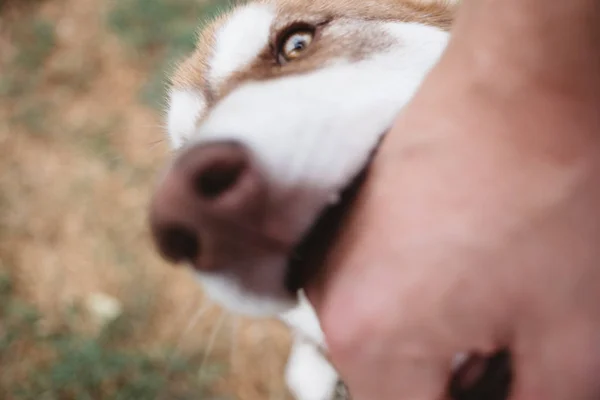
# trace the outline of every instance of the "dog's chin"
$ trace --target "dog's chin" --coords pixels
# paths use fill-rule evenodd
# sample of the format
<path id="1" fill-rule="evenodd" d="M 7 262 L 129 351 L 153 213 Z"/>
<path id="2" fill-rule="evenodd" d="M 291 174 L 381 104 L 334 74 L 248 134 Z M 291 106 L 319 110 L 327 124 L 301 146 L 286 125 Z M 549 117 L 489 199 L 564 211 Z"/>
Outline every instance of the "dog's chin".
<path id="1" fill-rule="evenodd" d="M 351 179 L 341 192 L 337 202 L 330 205 L 321 212 L 311 227 L 294 248 L 290 255 L 286 273 L 285 284 L 287 290 L 291 293 L 296 293 L 317 279 L 320 274 L 324 273 L 323 266 L 328 253 L 333 246 L 345 219 L 352 207 L 365 181 L 374 156 L 379 147 L 379 142 L 375 149 L 373 149 L 367 161 L 360 171 Z"/>
<path id="2" fill-rule="evenodd" d="M 211 299 L 232 312 L 252 317 L 270 317 L 281 314 L 295 308 L 299 302 L 300 291 L 313 281 L 322 273 L 324 261 L 329 249 L 333 247 L 337 235 L 345 217 L 349 212 L 366 177 L 369 164 L 366 164 L 362 169 L 347 185 L 342 191 L 337 202 L 329 206 L 321 212 L 309 230 L 292 249 L 287 257 L 283 254 L 280 261 L 273 264 L 275 276 L 281 270 L 283 280 L 270 279 L 268 284 L 260 288 L 250 288 L 234 276 L 222 274 L 198 273 L 195 275 L 203 285 L 206 293 Z M 263 272 L 266 280 L 270 275 Z"/>
<path id="3" fill-rule="evenodd" d="M 350 178 L 339 194 L 337 201 L 331 204 L 319 213 L 311 226 L 295 245 L 285 254 L 280 254 L 267 265 L 264 260 L 254 260 L 257 264 L 269 267 L 260 271 L 255 271 L 255 276 L 263 276 L 258 281 L 264 285 L 253 285 L 231 274 L 219 273 L 196 273 L 197 277 L 202 283 L 209 298 L 232 312 L 252 317 L 269 317 L 281 314 L 295 308 L 300 302 L 300 290 L 305 288 L 317 279 L 319 275 L 325 272 L 323 267 L 328 253 L 333 247 L 346 217 L 349 213 L 367 177 L 372 160 L 379 147 L 379 141 L 368 155 L 365 162 L 355 175 Z"/>
<path id="4" fill-rule="evenodd" d="M 289 293 L 284 290 L 276 290 L 270 293 L 259 292 L 246 289 L 230 276 L 226 276 L 221 274 L 207 274 L 197 273 L 195 276 L 201 284 L 204 289 L 205 294 L 214 302 L 230 312 L 241 315 L 253 318 L 270 318 L 288 311 L 296 306 L 298 302 L 298 297 L 297 293 Z"/>

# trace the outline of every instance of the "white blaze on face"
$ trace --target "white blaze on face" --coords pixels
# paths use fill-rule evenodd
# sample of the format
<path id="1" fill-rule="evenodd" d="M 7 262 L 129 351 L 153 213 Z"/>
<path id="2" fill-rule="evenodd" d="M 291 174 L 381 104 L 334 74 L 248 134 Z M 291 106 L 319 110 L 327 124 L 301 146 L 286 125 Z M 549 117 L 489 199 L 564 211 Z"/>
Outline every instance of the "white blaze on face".
<path id="1" fill-rule="evenodd" d="M 412 97 L 425 75 L 437 60 L 443 50 L 447 40 L 447 34 L 435 28 L 417 24 L 372 22 L 365 27 L 388 35 L 398 43 L 360 61 L 339 60 L 305 73 L 265 81 L 244 83 L 218 103 L 192 137 L 191 142 L 201 142 L 209 140 L 232 140 L 241 142 L 250 149 L 269 180 L 272 206 L 273 229 L 279 239 L 287 243 L 296 241 L 314 221 L 317 214 L 350 183 L 352 179 L 364 166 L 381 136 L 392 124 L 399 111 Z"/>
<path id="2" fill-rule="evenodd" d="M 206 102 L 203 95 L 197 90 L 188 89 L 190 90 L 175 90 L 171 92 L 169 100 L 169 106 L 167 114 L 167 128 L 171 146 L 176 149 L 182 146 L 184 142 L 196 128 L 197 121 L 206 106 Z"/>
<path id="3" fill-rule="evenodd" d="M 412 23 L 386 23 L 375 21 L 349 21 L 330 30 L 331 36 L 345 39 L 339 42 L 352 44 L 353 35 L 366 32 L 374 34 L 373 53 L 356 62 L 334 54 L 322 65 L 304 73 L 258 82 L 244 82 L 207 112 L 205 98 L 199 90 L 177 88 L 171 92 L 167 121 L 172 146 L 176 148 L 186 143 L 200 143 L 206 140 L 237 140 L 251 150 L 268 181 L 271 205 L 265 236 L 275 237 L 284 242 L 297 242 L 313 223 L 323 208 L 328 205 L 364 166 L 381 136 L 392 124 L 399 111 L 412 97 L 425 75 L 438 59 L 446 45 L 448 34 L 436 28 Z M 262 257 L 239 255 L 232 265 L 222 265 L 217 272 L 196 274 L 210 298 L 231 310 L 257 316 L 280 314 L 283 320 L 301 334 L 292 350 L 285 377 L 292 392 L 300 399 L 331 399 L 338 375 L 313 345 L 326 347 L 325 339 L 312 306 L 302 294 L 298 305 L 285 296 L 284 279 L 288 261 L 286 254 L 269 254 Z M 234 12 L 228 21 L 216 31 L 213 51 L 208 60 L 209 67 L 205 77 L 210 88 L 215 91 L 235 73 L 249 67 L 268 43 L 270 27 L 276 16 L 272 5 L 252 4 Z M 390 46 L 376 41 L 383 37 L 389 39 Z"/>
<path id="4" fill-rule="evenodd" d="M 335 55 L 326 64 L 307 72 L 264 81 L 243 83 L 215 105 L 199 127 L 196 119 L 205 112 L 205 101 L 199 92 L 188 90 L 172 91 L 168 120 L 169 133 L 175 147 L 187 139 L 191 144 L 211 140 L 237 140 L 250 149 L 268 179 L 270 196 L 269 213 L 264 234 L 288 243 L 298 242 L 315 221 L 318 215 L 362 169 L 382 135 L 392 124 L 399 111 L 412 97 L 426 74 L 439 58 L 447 43 L 448 33 L 437 28 L 414 23 L 359 21 L 353 29 L 370 30 L 380 38 L 382 34 L 392 42 L 391 46 L 373 46 L 373 53 L 356 62 Z M 220 267 L 219 272 L 200 276 L 208 292 L 226 307 L 247 313 L 280 312 L 289 305 L 280 295 L 285 292 L 283 278 L 288 262 L 286 254 L 274 254 L 260 260 L 239 257 L 235 265 Z M 269 31 L 275 15 L 270 5 L 254 4 L 238 10 L 215 34 L 215 46 L 208 73 L 209 85 L 216 87 L 234 73 L 250 65 L 268 43 Z M 260 286 L 259 294 L 256 279 L 267 279 Z M 248 271 L 248 276 L 240 276 L 239 270 Z M 344 30 L 344 35 L 353 35 L 353 30 Z"/>
<path id="5" fill-rule="evenodd" d="M 235 11 L 225 24 L 216 32 L 215 39 L 214 53 L 210 60 L 209 81 L 212 87 L 218 86 L 234 73 L 242 70 L 251 64 L 268 44 L 271 25 L 275 17 L 275 11 L 273 5 L 263 4 L 250 4 Z"/>
<path id="6" fill-rule="evenodd" d="M 215 44 L 209 63 L 210 68 L 207 74 L 207 80 L 213 89 L 228 79 L 233 73 L 242 70 L 250 64 L 268 44 L 270 27 L 275 17 L 275 13 L 272 5 L 264 4 L 251 4 L 236 10 L 224 25 L 215 32 Z M 179 148 L 196 130 L 198 120 L 205 111 L 207 105 L 203 94 L 197 89 L 173 89 L 169 94 L 169 104 L 166 117 L 168 134 L 172 148 Z"/>

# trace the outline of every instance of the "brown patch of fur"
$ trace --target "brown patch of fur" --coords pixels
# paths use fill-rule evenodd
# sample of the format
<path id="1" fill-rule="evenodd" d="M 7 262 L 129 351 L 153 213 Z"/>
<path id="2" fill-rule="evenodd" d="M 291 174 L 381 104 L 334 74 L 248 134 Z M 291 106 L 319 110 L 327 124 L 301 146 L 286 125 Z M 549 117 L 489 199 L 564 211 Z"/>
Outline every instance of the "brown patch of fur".
<path id="1" fill-rule="evenodd" d="M 449 30 L 455 15 L 458 0 L 258 0 L 250 3 L 266 3 L 275 4 L 277 11 L 277 18 L 271 29 L 271 41 L 252 64 L 243 70 L 235 73 L 216 89 L 206 79 L 213 50 L 217 31 L 225 24 L 231 13 L 226 14 L 218 18 L 200 33 L 197 47 L 191 55 L 179 65 L 172 78 L 172 87 L 177 88 L 194 88 L 203 93 L 209 110 L 221 98 L 230 92 L 242 82 L 249 80 L 262 80 L 309 71 L 319 65 L 323 65 L 334 55 L 338 56 L 342 55 L 350 59 L 359 59 L 372 50 L 374 41 L 380 49 L 391 44 L 384 34 L 374 38 L 377 32 L 361 32 L 361 35 L 324 42 L 319 40 L 319 30 L 314 41 L 303 56 L 289 63 L 279 64 L 274 46 L 275 39 L 281 30 L 295 22 L 308 22 L 317 25 L 325 20 L 334 22 L 343 20 L 416 22 Z"/>
<path id="2" fill-rule="evenodd" d="M 393 44 L 386 32 L 374 30 L 365 30 L 351 36 L 338 35 L 323 32 L 318 28 L 312 43 L 299 58 L 289 62 L 279 63 L 278 51 L 274 48 L 275 38 L 281 30 L 273 30 L 272 46 L 267 48 L 257 57 L 253 63 L 243 70 L 233 73 L 218 89 L 216 100 L 223 98 L 241 84 L 250 80 L 257 81 L 266 80 L 305 73 L 327 64 L 331 59 L 343 57 L 348 60 L 357 61 L 376 51 L 381 50 Z M 338 25 L 334 28 L 344 29 L 344 20 L 335 20 Z M 327 31 L 331 27 L 327 27 L 322 30 Z M 290 19 L 291 23 L 295 20 Z"/>
<path id="3" fill-rule="evenodd" d="M 445 1 L 423 0 L 415 0 L 411 1 L 403 0 L 307 0 L 303 1 L 295 0 L 276 0 L 278 11 L 291 15 L 300 15 L 311 14 L 328 15 L 335 18 L 345 18 L 386 21 L 416 22 L 438 27 L 449 30 L 454 14 L 454 7 Z"/>
<path id="4" fill-rule="evenodd" d="M 209 67 L 208 62 L 214 50 L 215 36 L 218 30 L 227 20 L 230 14 L 224 14 L 216 19 L 204 29 L 198 32 L 197 46 L 193 53 L 180 64 L 175 71 L 171 79 L 171 85 L 175 88 L 190 88 L 203 89 L 207 86 L 206 76 Z"/>

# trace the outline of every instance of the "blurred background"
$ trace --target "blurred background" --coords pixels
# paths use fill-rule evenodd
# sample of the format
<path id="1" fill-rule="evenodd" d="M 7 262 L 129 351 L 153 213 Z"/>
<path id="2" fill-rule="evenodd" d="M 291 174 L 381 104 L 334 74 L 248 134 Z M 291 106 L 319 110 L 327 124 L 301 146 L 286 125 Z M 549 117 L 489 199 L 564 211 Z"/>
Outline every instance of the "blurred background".
<path id="1" fill-rule="evenodd" d="M 145 217 L 150 188 L 168 156 L 162 125 L 166 74 L 180 57 L 193 47 L 196 30 L 214 15 L 230 6 L 230 2 L 203 0 L 0 0 L 0 399 L 72 400 L 109 399 L 288 399 L 282 377 L 289 341 L 287 330 L 276 321 L 252 321 L 229 315 L 206 300 L 187 271 L 164 264 L 155 254 L 148 237 Z"/>

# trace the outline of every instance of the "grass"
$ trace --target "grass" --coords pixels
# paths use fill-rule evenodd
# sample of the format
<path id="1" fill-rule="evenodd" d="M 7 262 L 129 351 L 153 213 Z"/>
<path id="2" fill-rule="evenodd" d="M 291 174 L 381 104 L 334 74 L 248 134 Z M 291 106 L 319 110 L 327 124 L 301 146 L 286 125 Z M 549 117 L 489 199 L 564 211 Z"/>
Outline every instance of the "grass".
<path id="1" fill-rule="evenodd" d="M 94 125 L 74 130 L 72 136 L 74 141 L 79 143 L 84 150 L 91 155 L 100 159 L 109 171 L 114 171 L 123 164 L 121 155 L 112 142 L 113 133 L 117 131 L 122 122 L 120 118 L 113 117 L 99 122 Z"/>
<path id="2" fill-rule="evenodd" d="M 29 72 L 39 68 L 51 53 L 55 45 L 56 39 L 55 27 L 52 22 L 42 19 L 33 19 L 29 25 L 17 30 L 16 34 L 21 45 L 19 50 L 14 60 L 15 66 L 18 68 L 24 69 Z"/>
<path id="3" fill-rule="evenodd" d="M 86 312 L 81 305 L 75 305 L 67 310 L 61 325 L 48 332 L 41 329 L 43 318 L 35 307 L 17 298 L 12 277 L 0 269 L 0 362 L 3 372 L 0 376 L 0 398 L 7 400 L 78 400 L 175 399 L 179 400 L 198 399 L 218 399 L 211 390 L 211 381 L 215 374 L 199 374 L 204 358 L 203 352 L 183 358 L 174 353 L 172 349 L 149 349 L 136 345 L 136 335 L 145 328 L 143 318 L 136 317 L 134 311 L 125 309 L 124 313 L 94 333 L 86 333 L 78 329 L 86 317 Z M 218 363 L 204 367 L 218 373 L 221 367 Z"/>
<path id="4" fill-rule="evenodd" d="M 10 121 L 13 124 L 24 127 L 27 131 L 36 135 L 43 135 L 46 131 L 46 129 L 48 114 L 52 108 L 50 103 L 44 101 L 34 100 L 32 101 L 23 102 L 15 111 Z"/>
<path id="5" fill-rule="evenodd" d="M 0 96 L 15 102 L 15 108 L 9 122 L 15 125 L 25 127 L 29 132 L 38 133 L 44 133 L 49 109 L 49 104 L 44 101 L 34 94 L 39 90 L 42 72 L 40 66 L 44 64 L 51 55 L 56 43 L 55 25 L 49 20 L 38 18 L 34 18 L 23 24 L 16 24 L 11 33 L 15 41 L 19 43 L 17 50 L 8 62 L 5 73 L 0 76 Z"/>
<path id="6" fill-rule="evenodd" d="M 185 0 L 119 0 L 108 15 L 107 23 L 111 31 L 115 33 L 121 40 L 134 61 L 142 59 L 151 73 L 148 83 L 142 88 L 139 97 L 142 103 L 157 109 L 162 108 L 165 91 L 165 75 L 173 60 L 185 54 L 193 49 L 200 15 L 202 15 L 200 6 L 197 1 Z"/>
<path id="7" fill-rule="evenodd" d="M 161 109 L 164 105 L 166 78 L 174 63 L 186 54 L 193 50 L 196 41 L 198 29 L 221 13 L 240 2 L 235 0 L 210 0 L 202 2 L 195 0 L 119 0 L 109 14 L 107 21 L 109 27 L 124 43 L 135 59 L 143 58 L 145 64 L 150 63 L 149 68 L 152 72 L 147 84 L 141 89 L 140 96 L 142 103 L 154 108 Z"/>
<path id="8" fill-rule="evenodd" d="M 19 44 L 16 52 L 11 58 L 6 68 L 9 72 L 4 74 L 0 79 L 0 96 L 4 96 L 14 98 L 23 94 L 34 90 L 39 83 L 40 67 L 51 54 L 54 48 L 56 40 L 56 36 L 54 24 L 46 19 L 36 18 L 27 21 L 23 24 L 16 24 L 11 33 L 15 42 Z"/>
<path id="9" fill-rule="evenodd" d="M 220 310 L 210 309 L 188 329 L 188 324 L 206 303 L 194 281 L 179 269 L 169 269 L 154 253 L 146 229 L 147 198 L 168 151 L 162 139 L 164 134 L 156 108 L 162 105 L 167 74 L 174 63 L 193 48 L 197 28 L 231 5 L 234 1 L 172 0 L 114 0 L 107 2 L 75 0 L 0 0 L 0 71 L 0 228 L 0 400 L 166 399 L 216 399 L 216 393 L 230 393 L 243 400 L 263 400 L 280 386 L 288 343 L 287 330 L 277 324 L 251 323 L 237 333 L 217 335 L 211 357 L 204 360 Z M 121 316 L 98 331 L 85 301 L 92 292 L 115 294 L 123 308 Z M 229 343 L 235 343 L 236 363 L 229 363 Z"/>

